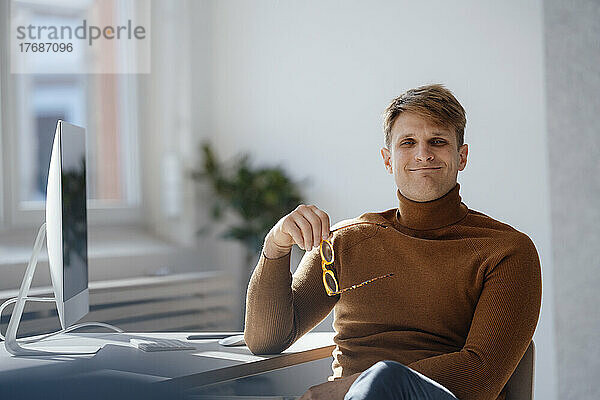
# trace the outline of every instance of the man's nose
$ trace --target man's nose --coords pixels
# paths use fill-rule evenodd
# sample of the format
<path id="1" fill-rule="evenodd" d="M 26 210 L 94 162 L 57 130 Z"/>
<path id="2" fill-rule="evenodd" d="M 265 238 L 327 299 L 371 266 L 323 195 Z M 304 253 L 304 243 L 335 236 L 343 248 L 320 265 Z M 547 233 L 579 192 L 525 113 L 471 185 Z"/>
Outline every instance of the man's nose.
<path id="1" fill-rule="evenodd" d="M 417 161 L 433 161 L 434 159 L 434 155 L 430 148 L 427 144 L 422 144 L 417 147 L 417 151 L 415 155 L 416 162 Z"/>

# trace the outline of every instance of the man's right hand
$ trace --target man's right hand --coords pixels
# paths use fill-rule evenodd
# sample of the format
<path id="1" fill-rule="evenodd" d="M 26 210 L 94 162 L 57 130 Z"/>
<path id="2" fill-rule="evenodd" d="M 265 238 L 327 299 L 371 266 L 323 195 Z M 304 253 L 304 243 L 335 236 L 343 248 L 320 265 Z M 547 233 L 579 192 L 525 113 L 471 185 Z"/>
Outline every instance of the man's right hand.
<path id="1" fill-rule="evenodd" d="M 313 205 L 300 205 L 294 211 L 280 219 L 277 223 L 266 236 L 263 250 L 264 254 L 267 258 L 279 258 L 289 253 L 293 245 L 296 244 L 304 250 L 309 251 L 320 244 L 321 239 L 327 239 L 330 235 L 330 220 L 328 214 Z"/>

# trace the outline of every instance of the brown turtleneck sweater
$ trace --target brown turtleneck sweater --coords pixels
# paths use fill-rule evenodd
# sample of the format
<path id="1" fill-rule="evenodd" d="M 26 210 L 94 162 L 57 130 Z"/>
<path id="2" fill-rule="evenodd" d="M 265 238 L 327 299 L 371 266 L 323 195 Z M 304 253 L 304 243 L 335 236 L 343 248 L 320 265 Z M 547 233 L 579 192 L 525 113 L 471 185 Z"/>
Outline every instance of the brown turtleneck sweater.
<path id="1" fill-rule="evenodd" d="M 359 221 L 377 222 L 385 226 L 363 224 L 336 231 L 332 241 L 335 251 L 334 265 L 341 289 L 390 272 L 395 275 L 329 298 L 323 287 L 320 253 L 317 248 L 305 254 L 293 276 L 290 271 L 290 255 L 270 260 L 262 254 L 250 280 L 247 295 L 245 339 L 250 350 L 257 354 L 282 352 L 325 318 L 334 309 L 335 348 L 332 379 L 348 376 L 365 370 L 379 360 L 396 360 L 445 386 L 461 400 L 489 400 L 505 398 L 503 388 L 529 345 L 537 324 L 541 303 L 541 272 L 537 251 L 528 236 L 461 203 L 458 184 L 440 199 L 422 203 L 411 201 L 398 193 L 399 207 L 378 213 L 366 213 L 357 218 L 336 224 L 335 228 Z"/>

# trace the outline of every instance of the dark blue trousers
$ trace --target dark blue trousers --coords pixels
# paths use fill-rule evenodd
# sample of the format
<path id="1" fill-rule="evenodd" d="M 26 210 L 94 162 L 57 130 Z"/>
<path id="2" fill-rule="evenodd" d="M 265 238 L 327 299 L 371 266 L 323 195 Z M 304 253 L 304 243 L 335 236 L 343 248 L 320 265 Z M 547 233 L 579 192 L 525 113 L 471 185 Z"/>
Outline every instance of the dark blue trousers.
<path id="1" fill-rule="evenodd" d="M 438 383 L 427 377 L 398 362 L 386 360 L 378 362 L 365 371 L 357 378 L 348 391 L 343 400 L 456 400 L 457 398 L 447 389 Z"/>

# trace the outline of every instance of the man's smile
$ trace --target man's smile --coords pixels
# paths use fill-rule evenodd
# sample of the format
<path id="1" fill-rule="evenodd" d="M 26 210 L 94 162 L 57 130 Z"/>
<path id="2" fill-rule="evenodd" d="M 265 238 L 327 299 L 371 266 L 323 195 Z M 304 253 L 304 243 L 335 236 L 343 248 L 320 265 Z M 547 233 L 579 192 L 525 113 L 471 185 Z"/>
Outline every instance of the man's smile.
<path id="1" fill-rule="evenodd" d="M 430 171 L 434 171 L 439 170 L 443 167 L 427 167 L 423 168 L 409 169 L 409 171 L 414 172 L 421 171 L 425 172 Z"/>

